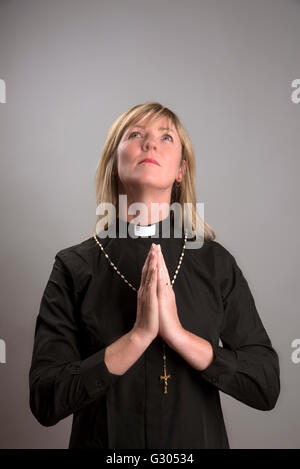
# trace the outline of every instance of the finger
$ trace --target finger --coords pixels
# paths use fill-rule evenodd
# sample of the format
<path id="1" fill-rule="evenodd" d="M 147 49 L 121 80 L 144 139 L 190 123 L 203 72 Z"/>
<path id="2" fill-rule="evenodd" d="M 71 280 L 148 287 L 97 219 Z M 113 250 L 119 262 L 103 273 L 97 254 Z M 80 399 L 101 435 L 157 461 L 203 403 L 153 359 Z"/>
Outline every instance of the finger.
<path id="1" fill-rule="evenodd" d="M 151 256 L 151 258 L 149 262 L 149 266 L 145 282 L 145 287 L 146 289 L 149 288 L 151 280 L 153 277 L 153 273 L 154 275 L 157 268 L 156 264 L 157 262 L 157 256 L 155 252 L 154 251 L 154 256 Z"/>
<path id="2" fill-rule="evenodd" d="M 171 281 L 169 275 L 169 274 L 164 258 L 163 254 L 161 249 L 157 248 L 159 263 L 159 269 L 162 273 L 161 279 L 163 280 L 166 285 L 167 281 L 169 285 L 171 285 Z"/>
<path id="3" fill-rule="evenodd" d="M 151 259 L 152 252 L 151 248 L 150 248 L 147 256 L 143 267 L 142 270 L 141 280 L 140 284 L 140 288 L 144 286 L 145 283 L 148 270 L 149 263 Z"/>
<path id="4" fill-rule="evenodd" d="M 151 262 L 149 266 L 149 272 L 148 272 L 144 288 L 145 293 L 151 297 L 151 299 L 154 293 L 156 294 L 157 284 L 157 273 L 156 258 L 155 260 L 151 260 Z"/>
<path id="5" fill-rule="evenodd" d="M 163 269 L 163 265 L 160 252 L 157 251 L 157 260 L 158 274 L 157 285 L 158 295 L 161 295 L 165 290 L 166 285 L 165 284 L 166 282 L 164 273 Z"/>
<path id="6" fill-rule="evenodd" d="M 151 277 L 149 281 L 149 291 L 150 289 L 152 296 L 154 292 L 155 294 L 157 294 L 157 278 L 158 274 L 157 263 L 157 259 L 153 269 L 152 270 Z M 157 257 L 156 254 L 155 257 Z"/>
<path id="7" fill-rule="evenodd" d="M 149 250 L 147 257 L 142 270 L 141 285 L 145 285 L 144 284 L 146 280 L 147 274 L 149 267 L 149 263 L 151 259 L 153 250 L 152 247 L 154 245 L 152 245 Z M 155 248 L 155 245 L 154 246 Z"/>
<path id="8" fill-rule="evenodd" d="M 162 293 L 163 289 L 163 275 L 161 267 L 162 267 L 161 256 L 159 252 L 157 251 L 157 289 L 158 295 L 160 295 Z"/>

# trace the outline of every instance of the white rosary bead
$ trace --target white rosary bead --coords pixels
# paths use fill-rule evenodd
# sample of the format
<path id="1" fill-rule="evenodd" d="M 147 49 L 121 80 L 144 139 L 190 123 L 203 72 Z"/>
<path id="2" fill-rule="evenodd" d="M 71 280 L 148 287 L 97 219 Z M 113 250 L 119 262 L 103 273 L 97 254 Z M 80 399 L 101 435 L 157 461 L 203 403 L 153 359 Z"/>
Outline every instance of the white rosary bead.
<path id="1" fill-rule="evenodd" d="M 103 247 L 96 237 L 96 235 L 93 236 L 93 237 L 103 252 L 106 258 L 109 260 L 110 264 L 115 270 L 122 279 L 137 293 L 137 289 L 130 283 L 128 281 L 122 273 L 121 275 L 121 273 L 110 259 Z M 164 394 L 167 394 L 167 381 L 171 376 L 171 374 L 167 374 L 166 369 L 165 343 L 163 341 L 163 349 L 164 371 L 164 375 L 159 378 L 164 380 Z M 184 243 L 181 255 L 180 254 L 179 262 L 172 280 L 171 283 L 172 288 L 180 268 L 183 258 L 186 245 L 187 238 L 187 234 L 185 231 Z"/>

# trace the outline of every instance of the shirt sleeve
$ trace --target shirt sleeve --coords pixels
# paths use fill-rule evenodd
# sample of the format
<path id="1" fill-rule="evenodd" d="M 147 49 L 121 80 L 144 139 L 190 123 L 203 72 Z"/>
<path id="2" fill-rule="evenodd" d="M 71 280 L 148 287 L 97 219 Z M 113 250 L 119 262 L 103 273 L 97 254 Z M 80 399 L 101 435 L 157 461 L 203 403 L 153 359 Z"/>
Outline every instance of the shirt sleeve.
<path id="1" fill-rule="evenodd" d="M 105 348 L 101 349 L 87 358 L 83 358 L 80 352 L 79 327 L 77 304 L 77 296 L 76 283 L 65 256 L 62 251 L 56 254 L 52 270 L 41 300 L 39 312 L 36 321 L 32 359 L 29 375 L 30 401 L 30 407 L 33 414 L 42 426 L 51 426 L 104 395 L 120 376 L 109 372 L 104 361 Z"/>
<path id="2" fill-rule="evenodd" d="M 257 310 L 254 299 L 249 287 L 248 283 L 234 257 L 223 246 L 219 245 L 217 257 L 216 267 L 222 278 L 219 277 L 220 292 L 222 297 L 224 315 L 220 333 L 220 338 L 223 346 L 211 343 L 214 354 L 213 360 L 207 368 L 200 372 L 201 377 L 217 387 L 222 391 L 249 406 L 259 410 L 272 410 L 275 406 L 280 393 L 280 372 L 278 355 L 274 349 Z"/>

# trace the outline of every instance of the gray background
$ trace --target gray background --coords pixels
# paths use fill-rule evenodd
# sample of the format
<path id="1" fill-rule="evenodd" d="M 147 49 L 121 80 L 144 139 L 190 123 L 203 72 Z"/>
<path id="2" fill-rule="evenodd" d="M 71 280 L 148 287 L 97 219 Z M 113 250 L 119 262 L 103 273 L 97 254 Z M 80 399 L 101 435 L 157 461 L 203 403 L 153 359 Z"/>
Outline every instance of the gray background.
<path id="1" fill-rule="evenodd" d="M 300 422 L 299 399 L 300 365 L 291 361 L 291 341 L 300 337 L 299 300 L 299 197 L 297 187 L 299 172 L 299 138 L 300 106 L 291 101 L 291 82 L 300 76 L 300 2 L 293 0 L 153 0 L 149 1 L 43 0 L 0 0 L 0 77 L 6 81 L 7 103 L 0 104 L 1 174 L 1 309 L 0 337 L 6 341 L 7 363 L 1 365 L 0 448 L 67 448 L 71 427 L 71 416 L 49 429 L 40 425 L 30 412 L 28 377 L 32 351 L 34 327 L 40 301 L 57 251 L 81 241 L 93 228 L 96 211 L 93 178 L 99 156 L 109 127 L 121 112 L 138 103 L 154 100 L 168 106 L 179 115 L 192 140 L 197 158 L 197 200 L 205 203 L 205 220 L 216 230 L 217 238 L 236 258 L 250 285 L 259 313 L 279 357 L 281 368 L 281 393 L 275 409 L 267 412 L 256 410 L 220 392 L 225 420 L 231 448 L 300 448 Z"/>

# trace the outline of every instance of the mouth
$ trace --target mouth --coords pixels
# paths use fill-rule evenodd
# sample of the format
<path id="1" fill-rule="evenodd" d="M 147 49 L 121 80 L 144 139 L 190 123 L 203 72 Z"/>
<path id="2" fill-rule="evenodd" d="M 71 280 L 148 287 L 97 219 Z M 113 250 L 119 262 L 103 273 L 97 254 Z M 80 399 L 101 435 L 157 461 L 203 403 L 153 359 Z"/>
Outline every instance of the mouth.
<path id="1" fill-rule="evenodd" d="M 150 163 L 155 164 L 160 166 L 159 163 L 155 160 L 151 158 L 145 158 L 147 159 L 143 159 L 139 164 L 144 163 Z"/>

